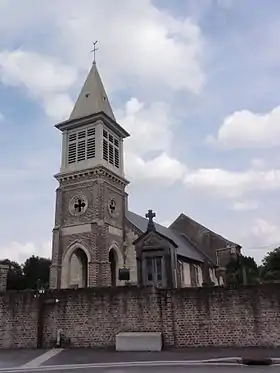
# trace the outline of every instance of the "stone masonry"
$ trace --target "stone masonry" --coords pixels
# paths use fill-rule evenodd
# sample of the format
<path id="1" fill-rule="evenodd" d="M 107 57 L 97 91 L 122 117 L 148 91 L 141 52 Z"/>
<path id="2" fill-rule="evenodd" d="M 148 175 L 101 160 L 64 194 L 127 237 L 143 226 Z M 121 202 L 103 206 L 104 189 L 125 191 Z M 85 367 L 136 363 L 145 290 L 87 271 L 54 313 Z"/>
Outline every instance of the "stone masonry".
<path id="1" fill-rule="evenodd" d="M 130 287 L 70 289 L 49 291 L 41 298 L 35 297 L 33 292 L 8 292 L 0 294 L 0 348 L 37 347 L 39 339 L 42 347 L 50 347 L 54 345 L 57 330 L 62 329 L 64 335 L 69 341 L 71 347 L 87 347 L 106 348 L 115 346 L 115 337 L 118 332 L 125 331 L 155 331 L 162 332 L 165 348 L 196 347 L 216 346 L 223 347 L 231 346 L 240 347 L 247 346 L 280 347 L 280 284 L 267 284 L 259 286 L 242 287 L 236 290 L 230 290 L 218 287 L 206 288 L 191 288 L 167 290 L 160 290 L 149 288 Z M 56 304 L 55 299 L 60 300 Z"/>
<path id="2" fill-rule="evenodd" d="M 123 264 L 123 244 L 125 240 L 125 203 L 126 195 L 125 188 L 128 182 L 125 178 L 124 169 L 123 140 L 129 136 L 128 132 L 117 123 L 97 68 L 94 62 L 77 99 L 74 107 L 68 119 L 59 123 L 55 127 L 61 131 L 62 139 L 62 154 L 60 171 L 55 176 L 59 184 L 56 194 L 56 201 L 55 224 L 53 231 L 52 260 L 50 275 L 50 288 L 54 289 L 74 287 L 91 287 L 119 285 L 117 278 L 118 270 Z"/>
<path id="3" fill-rule="evenodd" d="M 99 167 L 82 173 L 82 172 L 68 178 L 59 178 L 60 185 L 57 190 L 56 203 L 55 226 L 53 233 L 53 247 L 50 283 L 50 288 L 65 288 L 61 282 L 68 274 L 63 275 L 63 262 L 66 253 L 73 245 L 77 244 L 84 248 L 88 251 L 89 276 L 88 281 L 88 286 L 97 286 L 110 285 L 110 273 L 109 250 L 114 244 L 117 248 L 121 248 L 123 243 L 123 236 L 125 193 L 124 190 L 126 184 L 122 180 L 103 168 Z M 87 200 L 87 208 L 84 214 L 78 216 L 72 215 L 69 211 L 69 206 L 71 199 L 77 195 L 81 195 Z M 116 200 L 117 210 L 117 217 L 110 215 L 108 205 L 111 199 Z M 82 231 L 87 225 L 90 229 Z M 64 266 L 67 269 L 67 262 Z M 122 258 L 118 258 L 120 263 Z"/>
<path id="4" fill-rule="evenodd" d="M 55 176 L 59 184 L 56 193 L 56 206 L 52 245 L 52 263 L 50 271 L 50 289 L 57 289 L 112 286 L 138 283 L 138 269 L 135 249 L 133 243 L 137 237 L 145 232 L 147 227 L 145 219 L 129 210 L 128 205 L 126 188 L 129 183 L 125 176 L 123 143 L 130 135 L 116 120 L 95 62 L 92 65 L 69 118 L 55 125 L 61 133 L 62 141 L 60 170 Z M 175 243 L 177 248 L 172 256 L 170 272 L 174 285 L 195 286 L 210 282 L 209 271 L 219 266 L 219 283 L 221 284 L 225 272 L 224 268 L 232 255 L 232 251 L 240 252 L 240 246 L 223 238 L 182 213 L 168 228 L 157 226 L 158 232 Z M 125 268 L 131 274 L 128 283 L 119 277 L 120 269 Z M 212 281 L 218 283 L 214 272 L 212 270 Z"/>
<path id="5" fill-rule="evenodd" d="M 0 264 L 0 292 L 2 292 L 6 291 L 7 284 L 7 280 L 9 267 L 10 266 L 6 265 Z"/>

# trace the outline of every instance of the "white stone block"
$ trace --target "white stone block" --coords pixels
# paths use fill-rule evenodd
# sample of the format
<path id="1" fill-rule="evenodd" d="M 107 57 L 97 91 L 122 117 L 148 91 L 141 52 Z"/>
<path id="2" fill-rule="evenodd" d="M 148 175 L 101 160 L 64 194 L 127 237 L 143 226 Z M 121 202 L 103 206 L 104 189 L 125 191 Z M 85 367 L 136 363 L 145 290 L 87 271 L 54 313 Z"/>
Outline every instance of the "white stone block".
<path id="1" fill-rule="evenodd" d="M 91 224 L 81 224 L 83 225 L 78 225 L 66 227 L 65 226 L 62 230 L 62 234 L 63 236 L 68 235 L 76 234 L 85 233 L 91 232 Z"/>
<path id="2" fill-rule="evenodd" d="M 110 225 L 109 226 L 109 233 L 116 236 L 121 237 L 122 237 L 123 233 L 123 231 L 121 229 L 114 227 Z"/>
<path id="3" fill-rule="evenodd" d="M 162 351 L 162 334 L 159 332 L 123 332 L 116 335 L 116 351 Z"/>

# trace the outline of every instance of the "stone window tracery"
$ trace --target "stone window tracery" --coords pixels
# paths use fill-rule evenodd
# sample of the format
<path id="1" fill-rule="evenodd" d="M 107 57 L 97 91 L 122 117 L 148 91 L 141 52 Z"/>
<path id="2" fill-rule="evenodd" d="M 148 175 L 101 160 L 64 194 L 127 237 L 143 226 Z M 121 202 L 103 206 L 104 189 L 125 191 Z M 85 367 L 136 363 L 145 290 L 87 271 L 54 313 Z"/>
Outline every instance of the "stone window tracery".
<path id="1" fill-rule="evenodd" d="M 69 207 L 69 212 L 73 215 L 79 215 L 83 214 L 86 210 L 88 206 L 88 202 L 85 196 L 75 196 L 70 200 Z"/>

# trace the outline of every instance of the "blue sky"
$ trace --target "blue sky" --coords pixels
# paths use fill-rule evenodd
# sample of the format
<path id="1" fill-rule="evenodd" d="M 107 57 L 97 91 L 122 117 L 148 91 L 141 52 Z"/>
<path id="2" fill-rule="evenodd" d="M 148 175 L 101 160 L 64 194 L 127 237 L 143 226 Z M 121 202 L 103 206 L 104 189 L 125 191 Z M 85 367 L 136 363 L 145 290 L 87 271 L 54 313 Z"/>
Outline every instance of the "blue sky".
<path id="1" fill-rule="evenodd" d="M 89 52 L 95 39 L 99 39 L 98 66 L 118 121 L 132 134 L 125 144 L 126 174 L 131 183 L 128 190 L 130 208 L 143 215 L 150 207 L 156 211 L 158 221 L 167 224 L 183 212 L 215 231 L 243 245 L 245 254 L 254 256 L 258 262 L 270 248 L 280 244 L 279 215 L 280 162 L 279 158 L 280 128 L 279 90 L 280 84 L 280 54 L 278 46 L 280 2 L 276 0 L 182 0 L 144 1 L 118 0 L 66 0 L 45 2 L 36 0 L 0 0 L 0 119 L 1 221 L 0 256 L 22 261 L 31 254 L 50 256 L 56 182 L 53 177 L 60 167 L 60 134 L 53 125 L 68 116 L 90 67 L 92 56 Z"/>

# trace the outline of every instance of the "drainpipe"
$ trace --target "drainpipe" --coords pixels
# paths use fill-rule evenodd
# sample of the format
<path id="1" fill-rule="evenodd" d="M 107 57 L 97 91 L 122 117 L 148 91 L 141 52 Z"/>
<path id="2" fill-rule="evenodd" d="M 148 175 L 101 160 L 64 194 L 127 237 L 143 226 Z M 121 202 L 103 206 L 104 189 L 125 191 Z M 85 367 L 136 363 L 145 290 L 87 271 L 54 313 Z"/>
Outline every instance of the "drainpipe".
<path id="1" fill-rule="evenodd" d="M 63 331 L 62 329 L 58 329 L 57 331 L 56 342 L 56 347 L 60 347 L 61 345 L 61 336 Z"/>

